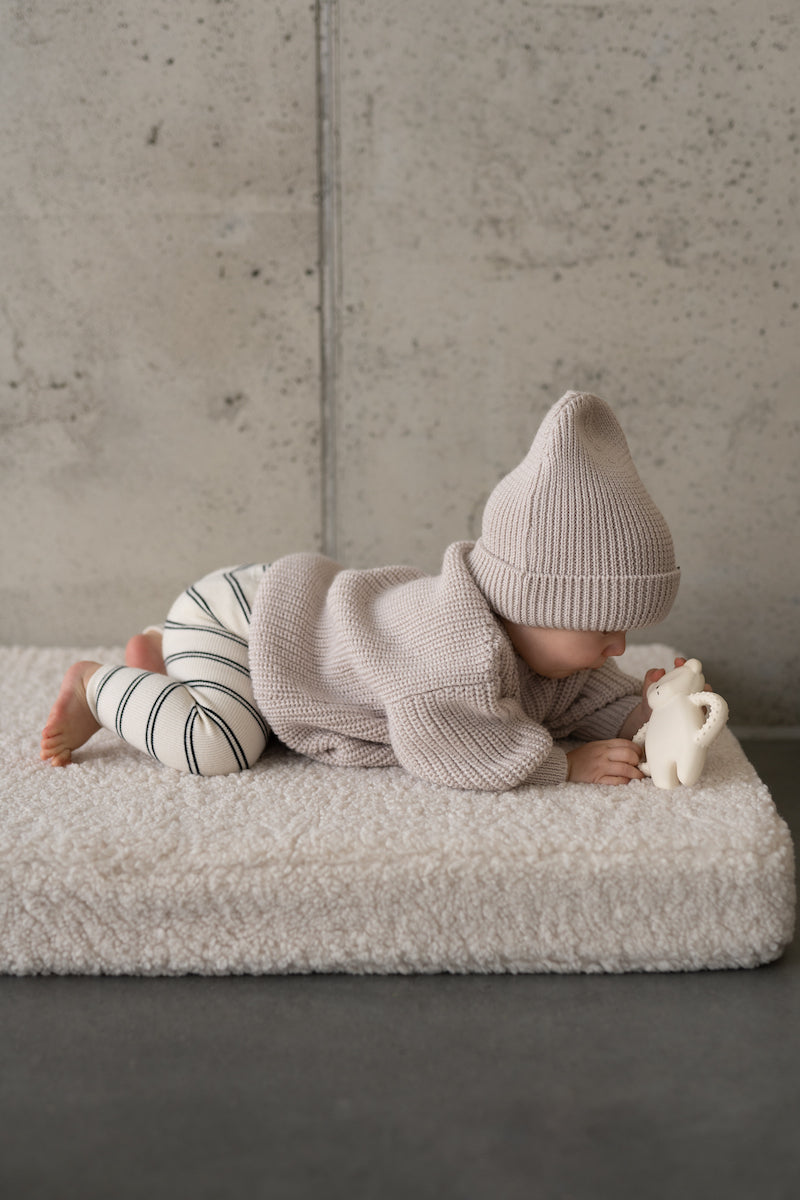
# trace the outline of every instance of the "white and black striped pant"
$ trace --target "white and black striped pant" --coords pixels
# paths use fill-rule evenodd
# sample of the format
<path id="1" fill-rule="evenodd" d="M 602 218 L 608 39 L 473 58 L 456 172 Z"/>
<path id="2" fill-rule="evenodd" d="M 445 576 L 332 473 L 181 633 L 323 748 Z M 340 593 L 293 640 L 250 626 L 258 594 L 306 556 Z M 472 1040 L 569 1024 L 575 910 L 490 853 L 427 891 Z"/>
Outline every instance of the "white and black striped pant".
<path id="1" fill-rule="evenodd" d="M 259 564 L 225 569 L 212 573 L 182 593 L 171 608 L 163 630 L 163 651 L 167 676 L 124 666 L 102 666 L 91 678 L 86 690 L 90 708 L 101 725 L 159 761 L 181 771 L 204 775 L 227 774 L 251 767 L 262 753 L 270 732 L 254 701 L 248 662 L 249 630 L 252 604 L 267 565 Z"/>

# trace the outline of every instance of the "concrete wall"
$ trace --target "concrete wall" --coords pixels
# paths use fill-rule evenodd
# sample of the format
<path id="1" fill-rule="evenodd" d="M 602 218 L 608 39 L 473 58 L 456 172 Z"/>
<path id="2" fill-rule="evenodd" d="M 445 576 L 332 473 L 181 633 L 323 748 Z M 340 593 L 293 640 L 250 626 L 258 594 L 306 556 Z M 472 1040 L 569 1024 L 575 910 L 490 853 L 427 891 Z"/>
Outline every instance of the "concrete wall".
<path id="1" fill-rule="evenodd" d="M 59 4 L 28 2 L 3 4 L 0 31 L 3 189 L 0 216 L 2 400 L 3 577 L 0 604 L 4 641 L 116 643 L 149 614 L 161 613 L 178 589 L 213 565 L 284 552 L 319 539 L 317 178 L 314 22 L 306 6 L 200 0 Z"/>
<path id="2" fill-rule="evenodd" d="M 617 409 L 641 473 L 670 521 L 685 578 L 670 620 L 635 640 L 665 639 L 701 657 L 739 725 L 798 724 L 800 451 L 796 86 L 800 25 L 792 5 L 753 0 L 645 6 L 514 0 L 408 0 L 403 4 L 264 5 L 254 0 L 97 4 L 77 0 L 68 7 L 28 2 L 4 6 L 0 34 L 4 183 L 0 200 L 3 564 L 0 633 L 4 641 L 114 643 L 161 613 L 179 587 L 215 565 L 321 547 L 352 566 L 408 560 L 434 571 L 448 541 L 477 535 L 483 502 L 497 479 L 522 457 L 547 406 L 570 386 L 599 392 Z M 320 278 L 320 144 L 325 173 Z M 317 42 L 322 33 L 322 87 L 318 89 Z"/>

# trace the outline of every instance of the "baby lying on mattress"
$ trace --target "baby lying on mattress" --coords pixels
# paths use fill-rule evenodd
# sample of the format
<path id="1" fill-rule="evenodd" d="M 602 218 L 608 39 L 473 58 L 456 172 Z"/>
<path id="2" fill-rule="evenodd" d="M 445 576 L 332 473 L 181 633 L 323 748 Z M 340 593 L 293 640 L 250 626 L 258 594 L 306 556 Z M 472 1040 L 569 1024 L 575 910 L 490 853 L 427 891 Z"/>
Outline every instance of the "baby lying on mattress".
<path id="1" fill-rule="evenodd" d="M 624 651 L 626 631 L 654 624 L 668 615 L 680 580 L 668 527 L 637 474 L 622 430 L 607 403 L 589 394 L 568 392 L 547 414 L 524 461 L 498 484 L 486 504 L 479 541 L 454 543 L 445 550 L 441 573 L 433 578 L 405 565 L 349 571 L 320 554 L 292 554 L 270 565 L 249 565 L 215 572 L 186 590 L 173 605 L 163 629 L 149 629 L 128 642 L 125 666 L 78 662 L 68 670 L 42 735 L 41 757 L 60 767 L 102 726 L 169 767 L 204 775 L 231 773 L 254 765 L 271 731 L 291 749 L 332 764 L 356 766 L 401 765 L 419 778 L 454 787 L 504 790 L 525 783 L 595 782 L 621 785 L 642 777 L 634 734 L 650 718 L 645 689 L 665 672 L 649 670 L 643 688 L 610 660 Z M 553 742 L 569 736 L 583 743 L 567 753 Z"/>

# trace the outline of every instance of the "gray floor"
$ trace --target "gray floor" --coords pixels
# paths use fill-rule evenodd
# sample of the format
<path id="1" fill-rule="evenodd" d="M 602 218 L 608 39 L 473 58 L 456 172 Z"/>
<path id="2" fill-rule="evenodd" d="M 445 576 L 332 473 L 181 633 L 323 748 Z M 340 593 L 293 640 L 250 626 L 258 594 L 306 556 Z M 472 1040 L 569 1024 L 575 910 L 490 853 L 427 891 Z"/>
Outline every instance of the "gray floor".
<path id="1" fill-rule="evenodd" d="M 563 1198 L 738 1197 L 749 1200 L 788 1200 L 800 1194 L 800 952 L 794 945 L 779 963 L 752 971 L 653 976 L 177 979 L 0 978 L 0 1189 L 4 1198 L 114 1198 L 311 1197 Z M 800 743 L 746 743 L 745 747 L 800 841 Z"/>

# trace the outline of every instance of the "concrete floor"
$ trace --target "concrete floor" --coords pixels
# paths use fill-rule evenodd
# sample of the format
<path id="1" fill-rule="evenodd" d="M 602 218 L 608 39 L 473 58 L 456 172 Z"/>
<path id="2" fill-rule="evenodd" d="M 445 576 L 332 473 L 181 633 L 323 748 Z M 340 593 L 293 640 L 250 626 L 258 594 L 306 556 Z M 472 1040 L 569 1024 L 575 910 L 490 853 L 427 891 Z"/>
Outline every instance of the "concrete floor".
<path id="1" fill-rule="evenodd" d="M 177 979 L 0 978 L 0 1189 L 7 1200 L 258 1197 L 404 1197 L 594 1200 L 659 1197 L 793 1200 L 800 1186 L 800 952 L 794 944 L 779 963 L 753 971 L 677 975 L 474 977 L 326 977 Z M 800 840 L 800 743 L 750 741 L 744 748 L 772 790 L 777 806 Z"/>

